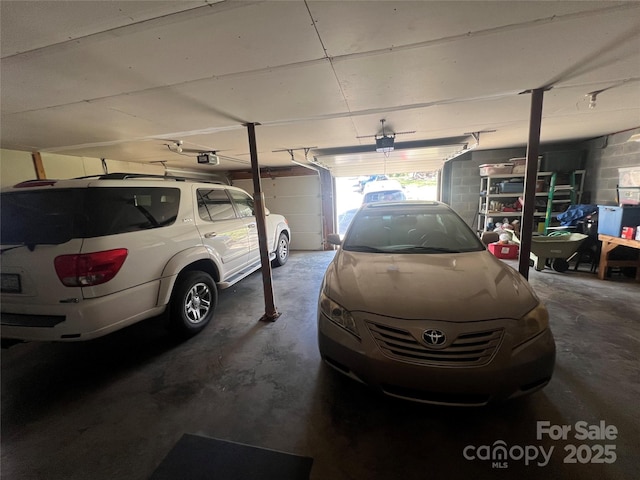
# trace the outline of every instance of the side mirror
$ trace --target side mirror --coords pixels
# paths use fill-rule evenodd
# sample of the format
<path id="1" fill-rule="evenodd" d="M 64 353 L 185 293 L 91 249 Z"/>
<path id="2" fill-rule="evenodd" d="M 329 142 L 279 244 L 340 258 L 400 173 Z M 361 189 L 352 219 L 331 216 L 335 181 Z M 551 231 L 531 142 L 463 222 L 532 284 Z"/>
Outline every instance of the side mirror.
<path id="1" fill-rule="evenodd" d="M 339 234 L 333 233 L 327 235 L 327 242 L 333 245 L 341 245 L 342 242 Z"/>

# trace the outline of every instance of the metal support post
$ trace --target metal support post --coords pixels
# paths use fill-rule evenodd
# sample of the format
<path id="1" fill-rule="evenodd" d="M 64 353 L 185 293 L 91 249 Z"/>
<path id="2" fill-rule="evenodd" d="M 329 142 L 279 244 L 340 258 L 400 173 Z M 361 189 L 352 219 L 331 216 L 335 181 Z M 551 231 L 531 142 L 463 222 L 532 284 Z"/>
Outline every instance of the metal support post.
<path id="1" fill-rule="evenodd" d="M 519 256 L 519 273 L 528 280 L 530 254 L 532 241 L 534 215 L 535 209 L 535 194 L 537 177 L 540 134 L 542 111 L 544 90 L 543 88 L 531 90 L 531 103 L 529 133 L 528 144 L 526 158 L 526 168 L 524 202 L 521 229 L 521 240 Z"/>
<path id="2" fill-rule="evenodd" d="M 247 123 L 251 162 L 254 191 L 255 214 L 257 225 L 261 261 L 265 303 L 265 314 L 261 317 L 260 321 L 275 321 L 280 315 L 275 306 L 274 301 L 271 264 L 269 258 L 267 242 L 264 197 L 261 186 L 260 172 L 257 155 L 255 128 L 256 123 Z"/>

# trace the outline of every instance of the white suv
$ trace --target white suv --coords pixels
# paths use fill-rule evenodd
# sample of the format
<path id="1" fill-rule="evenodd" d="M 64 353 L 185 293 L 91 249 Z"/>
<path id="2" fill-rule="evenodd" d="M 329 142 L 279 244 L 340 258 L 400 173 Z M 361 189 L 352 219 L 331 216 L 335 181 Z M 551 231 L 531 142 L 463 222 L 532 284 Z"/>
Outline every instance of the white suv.
<path id="1" fill-rule="evenodd" d="M 184 337 L 198 333 L 211 321 L 217 301 L 217 290 L 231 286 L 261 266 L 253 199 L 247 192 L 235 187 L 211 183 L 198 183 L 165 177 L 153 178 L 141 175 L 111 174 L 80 179 L 27 181 L 1 191 L 1 334 L 3 341 L 82 341 L 102 336 L 137 322 L 166 312 L 171 330 Z M 272 265 L 279 266 L 287 262 L 291 233 L 284 216 L 266 213 L 267 238 Z"/>

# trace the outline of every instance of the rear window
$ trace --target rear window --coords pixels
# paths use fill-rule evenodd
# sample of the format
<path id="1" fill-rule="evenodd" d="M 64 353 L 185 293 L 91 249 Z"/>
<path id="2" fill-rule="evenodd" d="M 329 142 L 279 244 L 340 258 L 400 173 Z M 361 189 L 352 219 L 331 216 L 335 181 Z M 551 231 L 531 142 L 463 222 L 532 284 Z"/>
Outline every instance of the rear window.
<path id="1" fill-rule="evenodd" d="M 136 187 L 119 187 L 115 188 L 99 188 L 36 190 L 2 193 L 0 213 L 0 239 L 3 244 L 23 244 L 62 243 L 72 238 L 88 238 L 158 228 L 173 224 L 177 216 L 180 198 L 180 190 L 176 188 Z"/>
<path id="2" fill-rule="evenodd" d="M 403 192 L 398 190 L 393 191 L 384 191 L 370 192 L 366 194 L 363 199 L 363 203 L 371 203 L 391 201 L 398 201 L 405 200 L 406 198 Z"/>

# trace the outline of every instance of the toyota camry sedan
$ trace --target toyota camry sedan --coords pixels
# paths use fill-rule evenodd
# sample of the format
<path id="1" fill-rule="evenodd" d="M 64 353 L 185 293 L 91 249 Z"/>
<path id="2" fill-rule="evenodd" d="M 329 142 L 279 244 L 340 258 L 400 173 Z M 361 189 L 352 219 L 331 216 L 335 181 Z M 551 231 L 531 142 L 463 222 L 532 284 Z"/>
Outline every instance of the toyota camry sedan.
<path id="1" fill-rule="evenodd" d="M 466 406 L 480 406 L 531 393 L 544 387 L 551 379 L 555 361 L 555 343 L 550 329 L 547 310 L 525 279 L 511 267 L 488 252 L 475 234 L 451 208 L 439 202 L 404 201 L 364 205 L 355 215 L 342 241 L 334 233 L 326 240 L 340 247 L 324 276 L 318 301 L 318 339 L 321 356 L 327 364 L 344 374 L 390 396 L 426 403 Z"/>

